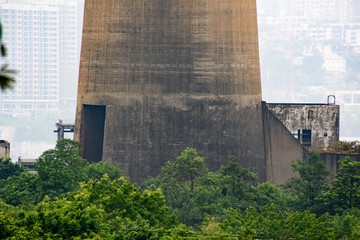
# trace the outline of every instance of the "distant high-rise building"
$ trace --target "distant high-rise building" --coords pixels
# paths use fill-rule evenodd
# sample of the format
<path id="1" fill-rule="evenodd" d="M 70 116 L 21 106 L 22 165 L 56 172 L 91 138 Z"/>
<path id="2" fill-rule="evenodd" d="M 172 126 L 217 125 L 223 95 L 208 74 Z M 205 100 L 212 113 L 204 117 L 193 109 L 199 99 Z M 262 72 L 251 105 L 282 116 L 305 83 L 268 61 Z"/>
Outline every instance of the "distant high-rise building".
<path id="1" fill-rule="evenodd" d="M 4 40 L 8 47 L 9 53 L 7 60 L 12 68 L 18 71 L 16 78 L 17 82 L 13 90 L 7 92 L 2 95 L 2 99 L 1 110 L 5 112 L 18 112 L 25 111 L 53 109 L 57 107 L 59 96 L 58 88 L 59 82 L 59 10 L 55 7 L 46 7 L 37 5 L 12 3 L 12 1 L 8 1 L 0 5 L 0 17 L 2 20 L 4 28 Z"/>
<path id="2" fill-rule="evenodd" d="M 77 1 L 71 0 L 66 0 L 59 4 L 59 13 L 60 17 L 59 21 L 60 33 L 60 63 L 59 88 L 60 92 L 59 93 L 60 101 L 64 101 L 71 100 L 75 103 L 77 94 L 78 67 L 78 51 L 80 47 L 78 44 L 81 40 L 78 40 L 78 25 L 80 25 L 78 17 L 78 5 Z"/>
<path id="3" fill-rule="evenodd" d="M 355 19 L 359 20 L 360 18 L 360 1 L 354 0 L 353 3 L 353 9 L 354 19 Z"/>
<path id="4" fill-rule="evenodd" d="M 43 110 L 52 110 L 58 108 L 58 104 L 60 99 L 76 98 L 76 93 L 78 54 L 78 43 L 77 32 L 78 28 L 77 11 L 77 1 L 73 0 L 38 1 L 20 0 L 2 0 L 0 7 L 0 16 L 4 29 L 4 40 L 8 47 L 9 53 L 6 60 L 10 65 L 11 68 L 17 70 L 16 79 L 16 84 L 13 90 L 3 93 L 0 106 L 0 110 L 3 112 L 15 113 L 20 112 L 35 112 Z"/>
<path id="5" fill-rule="evenodd" d="M 352 21 L 355 19 L 356 13 L 356 2 L 358 2 L 358 0 L 336 0 L 336 6 L 335 6 L 337 14 L 338 14 L 339 22 L 343 23 L 347 23 Z"/>
<path id="6" fill-rule="evenodd" d="M 304 17 L 309 21 L 319 22 L 320 21 L 328 22 L 329 21 L 336 22 L 338 17 L 338 13 L 336 7 L 336 0 L 327 0 L 317 1 L 309 0 L 305 0 L 304 3 L 304 14 L 305 12 Z"/>
<path id="7" fill-rule="evenodd" d="M 286 24 L 293 23 L 294 20 L 301 24 L 305 22 L 310 23 L 317 23 L 321 22 L 336 23 L 340 22 L 345 23 L 350 22 L 360 16 L 360 3 L 356 0 L 321 0 L 316 1 L 310 0 L 266 0 L 258 0 L 258 4 L 260 7 L 258 12 L 260 17 L 269 16 L 275 17 L 274 23 L 282 23 L 282 21 Z"/>

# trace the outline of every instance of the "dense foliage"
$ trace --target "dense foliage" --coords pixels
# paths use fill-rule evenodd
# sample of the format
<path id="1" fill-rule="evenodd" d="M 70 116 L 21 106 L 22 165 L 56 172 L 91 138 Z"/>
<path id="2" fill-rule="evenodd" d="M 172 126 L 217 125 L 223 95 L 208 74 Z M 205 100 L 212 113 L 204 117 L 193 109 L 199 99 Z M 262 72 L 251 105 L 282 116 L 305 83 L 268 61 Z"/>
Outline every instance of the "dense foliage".
<path id="1" fill-rule="evenodd" d="M 165 206 L 165 202 L 160 190 L 156 191 L 146 191 L 141 193 L 130 183 L 123 178 L 112 181 L 106 175 L 101 180 L 97 181 L 90 180 L 87 184 L 82 185 L 80 190 L 69 194 L 65 197 L 52 201 L 47 197 L 35 207 L 31 210 L 25 211 L 21 210 L 17 211 L 5 211 L 0 212 L 0 238 L 33 239 L 70 239 L 74 238 L 81 239 L 142 239 L 160 235 L 161 233 L 177 224 L 176 216 L 169 214 L 169 208 Z"/>
<path id="2" fill-rule="evenodd" d="M 79 143 L 68 139 L 57 142 L 55 149 L 45 151 L 39 158 L 35 168 L 39 174 L 32 174 L 28 172 L 18 164 L 14 163 L 9 159 L 0 159 L 0 198 L 6 203 L 14 206 L 18 206 L 24 203 L 28 203 L 35 204 L 39 202 L 46 196 L 53 200 L 57 197 L 63 196 L 70 192 L 75 191 L 80 189 L 80 183 L 92 180 L 99 180 L 106 172 L 111 180 L 115 180 L 122 176 L 122 172 L 117 166 L 102 162 L 90 164 L 79 156 Z"/>
<path id="3" fill-rule="evenodd" d="M 299 174 L 300 178 L 294 177 L 290 178 L 285 184 L 284 186 L 292 197 L 291 201 L 292 209 L 300 211 L 311 210 L 309 211 L 315 212 L 319 209 L 319 201 L 316 200 L 322 193 L 324 188 L 326 187 L 327 179 L 329 177 L 330 173 L 323 161 L 320 158 L 318 154 L 314 154 L 309 157 L 307 162 L 300 160 L 292 164 L 293 170 Z"/>
<path id="4" fill-rule="evenodd" d="M 173 162 L 167 162 L 157 178 L 149 178 L 137 188 L 122 176 L 119 168 L 113 165 L 101 163 L 90 164 L 79 156 L 78 143 L 70 140 L 59 141 L 55 149 L 46 151 L 38 160 L 36 167 L 38 174 L 30 174 L 23 168 L 7 159 L 0 159 L 0 239 L 360 239 L 360 162 L 352 162 L 347 158 L 340 162 L 341 168 L 333 178 L 329 178 L 330 173 L 318 155 L 311 155 L 307 161 L 298 161 L 293 164 L 293 170 L 298 173 L 299 178 L 291 178 L 281 186 L 268 183 L 254 184 L 258 176 L 247 169 L 240 166 L 238 159 L 234 158 L 215 172 L 209 171 L 206 166 L 204 157 L 198 156 L 196 149 L 188 148 Z"/>
<path id="5" fill-rule="evenodd" d="M 323 212 L 329 212 L 333 214 L 338 213 L 340 214 L 345 211 L 353 208 L 360 209 L 360 162 L 351 162 L 349 157 L 347 157 L 342 161 L 340 163 L 341 167 L 338 171 L 332 184 L 326 187 L 319 199 L 323 207 Z"/>

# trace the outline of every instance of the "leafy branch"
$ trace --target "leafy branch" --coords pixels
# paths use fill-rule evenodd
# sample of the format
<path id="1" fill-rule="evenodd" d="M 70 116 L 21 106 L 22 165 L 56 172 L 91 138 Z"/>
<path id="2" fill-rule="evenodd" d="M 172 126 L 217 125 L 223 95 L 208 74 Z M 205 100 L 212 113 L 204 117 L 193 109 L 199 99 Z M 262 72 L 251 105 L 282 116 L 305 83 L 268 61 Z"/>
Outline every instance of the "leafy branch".
<path id="1" fill-rule="evenodd" d="M 1 90 L 11 89 L 12 88 L 14 83 L 15 83 L 14 75 L 16 72 L 17 71 L 8 68 L 9 66 L 9 64 L 8 64 L 4 63 L 6 64 L 1 64 L 0 71 L 0 86 Z M 1 22 L 0 23 L 0 44 L 1 54 L 1 58 L 6 58 L 7 54 L 7 50 L 4 43 L 3 42 L 2 38 L 3 34 L 2 35 L 3 30 Z"/>

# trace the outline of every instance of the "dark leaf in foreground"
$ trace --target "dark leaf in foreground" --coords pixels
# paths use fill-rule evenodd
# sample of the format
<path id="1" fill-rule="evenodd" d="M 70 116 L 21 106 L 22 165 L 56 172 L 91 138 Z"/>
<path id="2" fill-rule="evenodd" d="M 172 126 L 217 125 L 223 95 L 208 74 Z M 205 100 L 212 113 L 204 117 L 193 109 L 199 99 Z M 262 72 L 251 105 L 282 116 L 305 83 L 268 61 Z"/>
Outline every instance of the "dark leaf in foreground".
<path id="1" fill-rule="evenodd" d="M 7 52 L 6 48 L 4 44 L 1 44 L 1 55 L 2 57 L 6 57 L 7 53 Z"/>
<path id="2" fill-rule="evenodd" d="M 15 82 L 15 81 L 12 77 L 5 73 L 1 72 L 0 75 L 0 87 L 2 90 L 11 89 L 13 85 Z"/>

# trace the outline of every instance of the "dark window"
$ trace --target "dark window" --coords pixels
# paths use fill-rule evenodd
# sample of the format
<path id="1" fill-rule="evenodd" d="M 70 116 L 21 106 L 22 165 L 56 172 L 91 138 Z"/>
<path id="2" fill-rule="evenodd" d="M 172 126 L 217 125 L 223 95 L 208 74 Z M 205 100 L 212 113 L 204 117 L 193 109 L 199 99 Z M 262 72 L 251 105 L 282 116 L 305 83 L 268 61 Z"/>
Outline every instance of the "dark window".
<path id="1" fill-rule="evenodd" d="M 303 129 L 302 132 L 302 144 L 305 146 L 307 146 L 311 147 L 311 129 Z"/>

